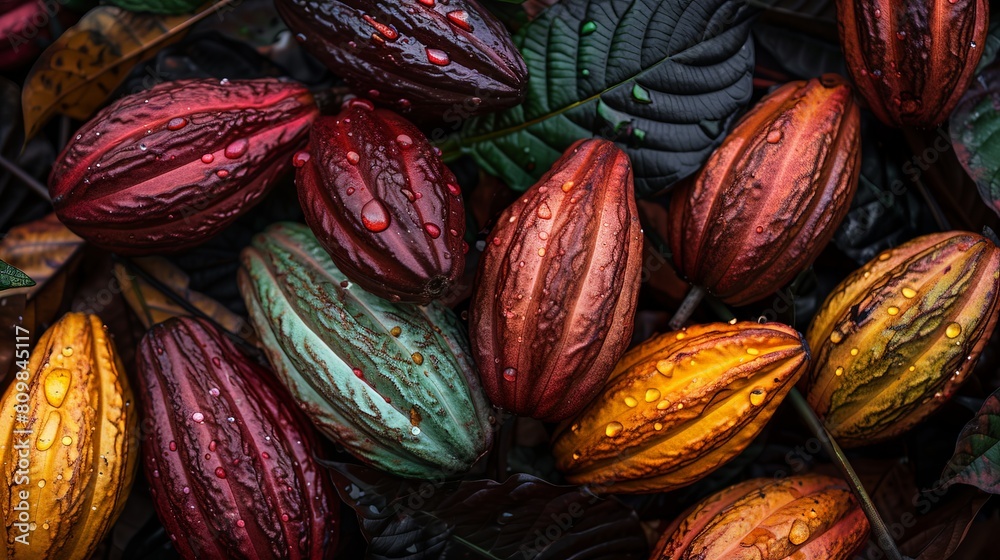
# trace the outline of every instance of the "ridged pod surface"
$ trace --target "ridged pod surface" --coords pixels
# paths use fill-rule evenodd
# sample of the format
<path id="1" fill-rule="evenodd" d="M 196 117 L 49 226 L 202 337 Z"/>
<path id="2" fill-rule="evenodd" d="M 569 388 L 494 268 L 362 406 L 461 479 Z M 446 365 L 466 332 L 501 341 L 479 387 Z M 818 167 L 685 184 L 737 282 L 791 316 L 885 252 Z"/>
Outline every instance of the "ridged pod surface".
<path id="1" fill-rule="evenodd" d="M 808 474 L 781 479 L 761 478 L 744 481 L 721 491 L 701 501 L 679 517 L 664 533 L 649 560 L 705 560 L 714 559 L 741 560 L 849 560 L 866 543 L 870 525 L 847 484 L 842 480 L 825 476 Z"/>
<path id="2" fill-rule="evenodd" d="M 593 139 L 576 142 L 538 183 L 529 189 L 500 216 L 483 252 L 470 309 L 470 326 L 474 354 L 487 392 L 494 404 L 516 413 L 547 421 L 559 421 L 579 411 L 598 392 L 630 341 L 641 273 L 642 235 L 634 197 L 631 166 L 626 154 L 608 140 Z"/>
<path id="3" fill-rule="evenodd" d="M 184 558 L 204 560 L 257 559 L 332 559 L 337 542 L 339 501 L 326 471 L 314 458 L 320 448 L 312 426 L 290 402 L 286 391 L 269 371 L 247 358 L 209 322 L 192 318 L 174 318 L 153 327 L 140 342 L 138 356 L 140 387 L 144 417 L 151 420 L 154 427 L 144 440 L 143 459 L 156 510 L 175 547 Z"/>
<path id="4" fill-rule="evenodd" d="M 305 142 L 310 124 L 319 113 L 309 91 L 299 84 L 271 79 L 250 80 L 186 80 L 161 83 L 147 91 L 129 95 L 108 106 L 84 125 L 55 162 L 49 181 L 49 189 L 58 218 L 75 233 L 104 249 L 128 255 L 178 251 L 199 245 L 222 230 L 263 198 L 280 174 L 291 168 L 291 155 Z"/>
<path id="5" fill-rule="evenodd" d="M 947 232 L 920 237 L 883 253 L 846 278 L 832 291 L 809 327 L 808 340 L 814 352 L 814 363 L 808 379 L 808 400 L 841 446 L 848 447 L 875 443 L 901 434 L 928 416 L 951 397 L 968 376 L 995 327 L 1000 309 L 1000 249 L 989 240 L 975 233 Z"/>
<path id="6" fill-rule="evenodd" d="M 527 80 L 527 67 L 504 26 L 475 0 L 415 0 L 403 2 L 378 2 L 371 0 L 274 0 L 277 11 L 305 48 L 360 94 L 403 111 L 413 110 L 416 115 L 460 119 L 513 106 L 522 101 Z"/>
<path id="7" fill-rule="evenodd" d="M 989 18 L 989 0 L 836 0 L 840 37 L 850 74 L 869 107 L 879 120 L 892 126 L 934 127 L 945 121 L 969 85 L 985 47 Z"/>
<path id="8" fill-rule="evenodd" d="M 741 119 L 695 177 L 674 190 L 669 210 L 669 239 L 675 265 L 684 277 L 730 305 L 743 305 L 762 299 L 781 288 L 812 263 L 832 237 L 847 212 L 857 187 L 860 168 L 860 112 L 849 85 L 840 76 L 829 74 L 817 79 L 787 83 L 763 99 Z"/>
<path id="9" fill-rule="evenodd" d="M 355 286 L 336 267 L 326 252 L 305 225 L 284 223 L 271 226 L 244 250 L 238 284 L 264 348 L 278 376 L 313 422 L 328 436 L 364 462 L 398 475 L 416 478 L 434 478 L 464 472 L 490 449 L 493 417 L 478 382 L 463 329 L 452 311 L 436 303 L 424 306 L 388 302 Z"/>
<path id="10" fill-rule="evenodd" d="M 122 512 L 134 479 L 139 451 L 137 416 L 125 372 L 112 342 L 98 316 L 68 312 L 40 337 L 29 358 L 27 349 L 17 355 L 19 372 L 3 396 L 0 414 L 0 460 L 4 466 L 2 473 L 4 485 L 12 490 L 0 503 L 3 519 L 4 557 L 13 560 L 88 560 Z"/>
<path id="11" fill-rule="evenodd" d="M 420 130 L 393 111 L 377 109 L 367 100 L 351 100 L 336 117 L 320 117 L 312 128 L 308 150 L 295 155 L 297 189 L 306 220 L 341 271 L 367 291 L 393 301 L 427 303 L 445 294 L 462 275 L 468 246 L 463 239 L 466 221 L 461 191 L 454 176 Z"/>
<path id="12" fill-rule="evenodd" d="M 613 493 L 637 493 L 666 491 L 696 482 L 736 456 L 756 437 L 806 368 L 810 357 L 802 336 L 790 327 L 775 323 L 740 322 L 699 325 L 653 337 L 624 354 L 602 391 L 580 414 L 561 424 L 554 435 L 553 448 L 557 466 L 571 483 L 591 485 L 597 491 Z"/>

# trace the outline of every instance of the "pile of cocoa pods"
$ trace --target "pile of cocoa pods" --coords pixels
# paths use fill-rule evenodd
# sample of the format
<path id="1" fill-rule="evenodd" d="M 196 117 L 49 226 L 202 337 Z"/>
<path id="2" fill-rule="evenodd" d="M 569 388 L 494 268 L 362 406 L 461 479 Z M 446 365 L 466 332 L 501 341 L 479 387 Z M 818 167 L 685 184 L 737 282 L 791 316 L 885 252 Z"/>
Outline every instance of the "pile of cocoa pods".
<path id="1" fill-rule="evenodd" d="M 988 1 L 836 1 L 846 71 L 774 82 L 722 135 L 697 172 L 640 201 L 628 144 L 613 134 L 575 133 L 555 162 L 527 191 L 483 190 L 494 179 L 474 173 L 431 132 L 458 105 L 466 118 L 488 118 L 533 102 L 523 48 L 493 12 L 475 0 L 275 0 L 274 8 L 305 50 L 342 82 L 319 90 L 287 78 L 169 80 L 112 101 L 70 135 L 46 181 L 57 226 L 131 271 L 152 257 L 187 253 L 217 238 L 291 186 L 302 219 L 259 224 L 249 244 L 229 247 L 235 270 L 220 281 L 238 285 L 240 333 L 195 301 L 146 324 L 140 340 L 120 336 L 100 310 L 63 309 L 15 355 L 0 408 L 0 462 L 11 493 L 0 501 L 7 559 L 88 559 L 105 550 L 138 494 L 151 501 L 170 546 L 185 559 L 307 559 L 393 556 L 360 539 L 376 530 L 372 518 L 350 519 L 336 465 L 361 464 L 389 480 L 471 481 L 507 462 L 515 430 L 534 430 L 553 469 L 550 480 L 630 505 L 650 494 L 691 507 L 646 524 L 645 549 L 591 550 L 584 558 L 848 560 L 869 546 L 900 554 L 873 535 L 865 490 L 837 467 L 768 478 L 737 469 L 796 397 L 823 423 L 815 434 L 803 418 L 783 428 L 833 441 L 840 450 L 894 442 L 938 413 L 973 375 L 1000 318 L 1000 248 L 992 232 L 941 229 L 881 247 L 866 264 L 817 289 L 816 309 L 807 325 L 746 312 L 796 283 L 821 260 L 863 186 L 863 114 L 887 127 L 930 130 L 945 121 L 968 89 L 987 43 Z M 566 9 L 601 10 L 602 2 L 570 0 Z M 545 556 L 485 554 L 488 558 L 569 558 L 550 551 Z M 413 558 L 460 557 L 417 547 Z M 0 246 L 0 258 L 17 266 L 12 243 Z M 665 255 L 666 266 L 650 269 L 650 254 Z M 528 526 L 510 542 L 535 542 Z M 158 286 L 168 299 L 189 296 Z"/>

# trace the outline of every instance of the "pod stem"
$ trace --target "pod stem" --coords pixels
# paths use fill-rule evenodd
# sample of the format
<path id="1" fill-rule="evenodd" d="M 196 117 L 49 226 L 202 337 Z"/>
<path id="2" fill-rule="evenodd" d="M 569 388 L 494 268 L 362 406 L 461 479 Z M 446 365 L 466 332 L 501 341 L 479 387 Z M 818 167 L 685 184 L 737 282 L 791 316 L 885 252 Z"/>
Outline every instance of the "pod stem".
<path id="1" fill-rule="evenodd" d="M 52 202 L 47 188 L 37 180 L 13 162 L 0 155 L 0 167 L 6 170 L 45 200 Z"/>
<path id="2" fill-rule="evenodd" d="M 826 452 L 833 461 L 842 475 L 848 482 L 863 511 L 868 519 L 878 545 L 890 560 L 905 560 L 897 548 L 888 529 L 844 453 L 814 412 L 798 389 L 793 387 L 789 393 L 788 398 Z"/>
<path id="3" fill-rule="evenodd" d="M 700 303 L 706 294 L 706 290 L 699 286 L 692 286 L 686 296 L 669 322 L 669 328 L 672 330 L 679 330 L 688 320 Z"/>

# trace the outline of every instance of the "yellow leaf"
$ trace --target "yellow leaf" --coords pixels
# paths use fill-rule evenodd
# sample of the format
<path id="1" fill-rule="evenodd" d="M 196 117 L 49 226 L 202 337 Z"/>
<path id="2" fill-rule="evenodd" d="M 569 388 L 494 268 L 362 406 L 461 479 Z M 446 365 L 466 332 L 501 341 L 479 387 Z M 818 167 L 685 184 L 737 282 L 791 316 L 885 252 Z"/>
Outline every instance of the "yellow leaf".
<path id="1" fill-rule="evenodd" d="M 25 129 L 28 138 L 33 137 L 49 118 L 58 113 L 82 120 L 88 119 L 124 80 L 135 65 L 153 56 L 161 48 L 182 38 L 190 27 L 205 17 L 238 0 L 222 0 L 204 6 L 194 15 L 167 16 L 144 13 L 133 13 L 114 6 L 101 6 L 91 10 L 74 26 L 70 28 L 43 52 L 28 74 L 22 93 Z"/>
<path id="2" fill-rule="evenodd" d="M 189 288 L 190 279 L 184 272 L 169 261 L 161 257 L 145 257 L 132 259 L 133 264 L 169 288 L 176 294 L 201 311 L 224 329 L 246 340 L 251 344 L 256 344 L 256 337 L 252 328 L 244 318 L 232 312 L 214 299 Z M 147 329 L 172 317 L 187 316 L 192 315 L 169 297 L 138 276 L 133 274 L 123 265 L 119 263 L 114 265 L 114 273 L 119 282 L 126 301 Z"/>

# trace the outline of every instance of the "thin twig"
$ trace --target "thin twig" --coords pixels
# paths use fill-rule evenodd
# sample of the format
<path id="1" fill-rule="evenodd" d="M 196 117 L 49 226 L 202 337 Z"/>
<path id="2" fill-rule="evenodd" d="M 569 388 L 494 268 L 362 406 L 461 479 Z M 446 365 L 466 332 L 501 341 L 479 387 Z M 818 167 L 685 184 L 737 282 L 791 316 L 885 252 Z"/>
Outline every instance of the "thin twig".
<path id="1" fill-rule="evenodd" d="M 21 168 L 15 163 L 8 160 L 0 154 L 0 166 L 9 172 L 15 177 L 30 188 L 45 200 L 51 202 L 48 189 L 37 180 Z"/>
<path id="2" fill-rule="evenodd" d="M 673 330 L 679 330 L 690 317 L 697 308 L 704 297 L 706 293 L 704 288 L 697 286 L 692 286 L 685 298 L 681 303 L 674 315 L 670 320 L 669 324 L 669 328 Z"/>
<path id="3" fill-rule="evenodd" d="M 903 560 L 903 557 L 897 548 L 888 529 L 864 488 L 859 478 L 841 449 L 814 412 L 800 392 L 796 388 L 792 388 L 788 396 L 793 405 L 826 452 L 836 465 L 838 469 L 848 482 L 863 511 L 868 519 L 878 545 L 890 560 Z"/>

